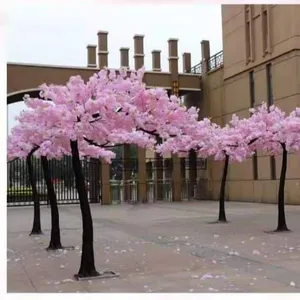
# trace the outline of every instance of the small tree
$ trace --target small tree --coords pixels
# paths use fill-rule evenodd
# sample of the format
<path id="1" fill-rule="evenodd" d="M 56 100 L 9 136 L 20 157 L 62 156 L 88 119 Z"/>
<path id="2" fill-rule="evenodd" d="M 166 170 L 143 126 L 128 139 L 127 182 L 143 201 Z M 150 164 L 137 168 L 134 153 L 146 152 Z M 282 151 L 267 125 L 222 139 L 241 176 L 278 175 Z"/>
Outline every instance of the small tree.
<path id="1" fill-rule="evenodd" d="M 23 134 L 27 127 L 22 131 L 21 125 L 18 125 L 12 129 L 11 134 L 8 138 L 8 161 L 18 158 L 22 159 L 26 161 L 27 168 L 27 172 L 32 192 L 32 199 L 34 206 L 33 226 L 30 235 L 37 235 L 42 234 L 41 226 L 40 211 L 40 205 L 38 192 L 37 188 L 36 175 L 33 167 L 32 160 L 33 155 L 39 147 L 32 145 L 28 144 L 24 141 L 27 138 Z"/>
<path id="2" fill-rule="evenodd" d="M 225 210 L 225 192 L 229 162 L 234 161 L 241 162 L 245 160 L 247 156 L 251 155 L 253 152 L 252 146 L 261 138 L 262 135 L 259 129 L 260 124 L 255 123 L 250 119 L 240 119 L 234 114 L 229 124 L 222 128 L 207 118 L 197 122 L 193 122 L 186 128 L 182 134 L 167 140 L 157 150 L 161 152 L 166 152 L 170 151 L 174 153 L 178 153 L 185 157 L 190 150 L 195 150 L 198 157 L 205 158 L 213 156 L 215 160 L 225 160 L 220 188 L 219 199 L 219 214 L 217 222 L 226 223 L 227 221 Z"/>
<path id="3" fill-rule="evenodd" d="M 232 162 L 243 162 L 248 157 L 254 154 L 253 150 L 256 144 L 261 140 L 263 133 L 261 130 L 262 123 L 254 122 L 252 118 L 239 118 L 234 114 L 229 124 L 223 127 L 214 127 L 213 134 L 210 140 L 210 146 L 214 150 L 212 150 L 215 160 L 224 160 L 224 164 L 219 196 L 219 214 L 217 222 L 227 223 L 227 220 L 225 210 L 225 193 L 229 163 Z"/>
<path id="4" fill-rule="evenodd" d="M 60 158 L 63 156 L 63 152 L 54 143 L 57 136 L 55 133 L 55 126 L 52 127 L 52 131 L 49 130 L 47 121 L 49 114 L 53 108 L 53 105 L 49 102 L 45 102 L 41 103 L 40 109 L 35 109 L 30 102 L 29 98 L 25 97 L 24 99 L 29 108 L 27 111 L 23 111 L 17 118 L 19 124 L 14 127 L 9 138 L 8 148 L 9 155 L 15 157 L 21 157 L 26 156 L 28 160 L 34 154 L 39 158 L 40 156 L 44 178 L 47 188 L 47 194 L 51 209 L 51 237 L 47 250 L 55 250 L 64 248 L 61 243 L 59 217 L 59 213 L 57 203 L 57 199 L 51 176 L 51 172 L 47 157 L 52 158 Z M 35 204 L 35 210 L 34 219 L 40 220 L 39 205 Z M 30 171 L 30 178 L 32 175 L 32 171 Z M 66 247 L 70 249 L 74 247 Z"/>
<path id="5" fill-rule="evenodd" d="M 279 232 L 290 231 L 287 226 L 286 221 L 284 200 L 285 202 L 285 181 L 286 177 L 288 153 L 291 152 L 299 152 L 300 148 L 300 108 L 296 108 L 288 117 L 279 107 L 271 106 L 269 109 L 265 103 L 261 106 L 252 110 L 252 121 L 258 123 L 262 123 L 264 127 L 264 135 L 262 140 L 258 143 L 257 147 L 272 156 L 282 156 L 281 172 L 280 174 L 278 194 L 277 198 L 278 208 L 278 215 L 277 228 L 274 232 Z"/>

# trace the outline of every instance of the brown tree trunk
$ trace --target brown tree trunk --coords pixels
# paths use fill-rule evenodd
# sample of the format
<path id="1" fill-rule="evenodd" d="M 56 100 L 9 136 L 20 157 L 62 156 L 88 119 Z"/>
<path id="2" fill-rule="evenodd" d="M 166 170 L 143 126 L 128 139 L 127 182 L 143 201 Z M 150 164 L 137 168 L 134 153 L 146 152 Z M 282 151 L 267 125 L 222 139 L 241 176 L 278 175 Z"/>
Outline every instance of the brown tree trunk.
<path id="1" fill-rule="evenodd" d="M 228 171 L 229 161 L 229 157 L 227 154 L 225 157 L 225 161 L 224 165 L 222 178 L 220 190 L 219 201 L 219 211 L 218 222 L 221 222 L 226 223 L 227 221 L 225 211 L 225 192 L 227 175 Z"/>
<path id="2" fill-rule="evenodd" d="M 286 222 L 285 213 L 285 206 L 284 201 L 285 201 L 284 197 L 285 197 L 284 193 L 285 187 L 285 183 L 287 167 L 287 156 L 288 154 L 286 148 L 286 146 L 283 142 L 281 145 L 283 150 L 282 157 L 282 164 L 280 177 L 278 195 L 278 223 L 276 231 L 279 232 L 286 231 L 290 231 L 287 226 Z"/>
<path id="3" fill-rule="evenodd" d="M 85 180 L 80 160 L 78 146 L 78 141 L 71 141 L 72 161 L 73 168 L 75 177 L 76 187 L 79 196 L 80 206 L 82 218 L 82 225 L 83 229 L 82 236 L 82 251 L 80 268 L 78 272 L 75 276 L 77 279 L 81 278 L 94 277 L 100 275 L 96 270 L 94 260 L 93 235 L 93 222 L 86 189 L 85 184 Z"/>
<path id="4" fill-rule="evenodd" d="M 46 181 L 48 199 L 50 203 L 51 213 L 51 237 L 49 245 L 47 249 L 48 250 L 53 250 L 62 249 L 60 233 L 59 216 L 56 193 L 55 192 L 52 180 L 51 179 L 51 174 L 48 160 L 46 156 L 42 156 L 41 159 L 42 166 L 44 177 L 45 183 Z"/>
<path id="5" fill-rule="evenodd" d="M 33 226 L 30 235 L 36 235 L 43 234 L 41 229 L 40 210 L 40 206 L 39 197 L 37 189 L 36 178 L 33 167 L 32 162 L 32 156 L 36 149 L 33 149 L 28 155 L 26 159 L 27 168 L 29 181 L 31 186 L 32 192 L 32 198 L 34 205 L 34 211 Z"/>

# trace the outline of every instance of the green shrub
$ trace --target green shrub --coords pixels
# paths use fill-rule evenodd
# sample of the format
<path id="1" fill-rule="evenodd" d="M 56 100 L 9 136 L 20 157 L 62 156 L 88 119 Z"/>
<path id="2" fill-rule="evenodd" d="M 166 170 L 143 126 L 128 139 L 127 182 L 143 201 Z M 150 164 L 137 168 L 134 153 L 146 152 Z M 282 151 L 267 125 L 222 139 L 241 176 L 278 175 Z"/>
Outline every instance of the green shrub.
<path id="1" fill-rule="evenodd" d="M 11 196 L 31 196 L 32 194 L 32 190 L 31 188 L 27 188 L 23 187 L 25 188 L 9 188 L 7 192 L 8 195 Z"/>
<path id="2" fill-rule="evenodd" d="M 27 187 L 23 187 L 19 188 L 9 188 L 7 191 L 7 195 L 10 196 L 32 196 L 32 189 Z M 39 195 L 42 196 L 47 195 L 47 191 L 42 191 L 44 192 L 39 192 Z"/>

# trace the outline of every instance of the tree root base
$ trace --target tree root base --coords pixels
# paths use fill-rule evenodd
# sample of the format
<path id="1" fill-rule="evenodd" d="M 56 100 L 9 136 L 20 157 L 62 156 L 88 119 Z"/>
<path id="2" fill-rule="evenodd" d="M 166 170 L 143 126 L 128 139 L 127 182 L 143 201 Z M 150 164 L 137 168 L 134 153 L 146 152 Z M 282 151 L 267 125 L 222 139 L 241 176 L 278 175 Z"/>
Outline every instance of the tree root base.
<path id="1" fill-rule="evenodd" d="M 274 230 L 264 231 L 264 233 L 272 234 L 279 233 L 285 233 L 283 232 L 287 233 L 292 231 L 289 229 L 278 229 Z"/>
<path id="2" fill-rule="evenodd" d="M 102 279 L 111 278 L 120 277 L 119 273 L 115 273 L 114 271 L 108 271 L 107 270 L 100 272 L 100 273 L 96 271 L 92 272 L 93 273 L 89 275 L 85 274 L 75 274 L 74 276 L 76 280 L 80 281 L 96 279 Z"/>
<path id="3" fill-rule="evenodd" d="M 43 232 L 41 231 L 33 231 L 28 235 L 32 236 L 43 235 Z"/>
<path id="4" fill-rule="evenodd" d="M 71 250 L 75 250 L 75 247 L 73 246 L 61 246 L 59 247 L 47 247 L 45 250 L 49 252 L 50 251 L 66 250 L 71 251 Z"/>
<path id="5" fill-rule="evenodd" d="M 217 220 L 217 221 L 206 222 L 208 223 L 206 224 L 226 224 L 230 222 L 226 220 L 224 221 Z"/>

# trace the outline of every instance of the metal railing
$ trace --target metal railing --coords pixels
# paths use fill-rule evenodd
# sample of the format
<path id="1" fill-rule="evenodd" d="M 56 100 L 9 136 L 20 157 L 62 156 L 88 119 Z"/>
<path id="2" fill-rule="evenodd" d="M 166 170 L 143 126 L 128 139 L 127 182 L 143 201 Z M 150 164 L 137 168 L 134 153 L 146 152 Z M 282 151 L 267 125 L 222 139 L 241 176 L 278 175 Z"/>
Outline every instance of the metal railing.
<path id="1" fill-rule="evenodd" d="M 171 202 L 172 200 L 172 180 L 170 179 L 164 179 L 160 180 L 156 179 L 158 180 L 147 180 L 146 185 L 146 189 L 147 193 L 146 198 L 147 196 L 147 202 L 157 202 L 155 201 Z"/>
<path id="2" fill-rule="evenodd" d="M 25 161 L 19 159 L 8 163 L 7 168 L 8 179 L 7 184 L 7 206 L 33 206 L 32 195 L 32 190 L 30 185 Z M 77 191 L 75 187 L 75 178 L 70 157 L 66 157 L 61 160 L 49 160 L 49 166 L 52 180 L 56 194 L 58 204 L 74 204 L 79 203 L 79 199 Z M 100 190 L 99 173 L 94 171 L 99 168 L 99 164 L 92 161 L 82 160 L 81 162 L 84 175 L 86 179 L 86 186 L 89 199 L 91 202 L 100 203 L 100 197 L 99 192 L 97 193 L 93 190 Z M 47 189 L 44 180 L 43 172 L 40 159 L 33 158 L 32 162 L 35 175 L 39 199 L 41 205 L 49 204 L 47 194 Z M 93 199 L 91 200 L 91 193 Z"/>
<path id="3" fill-rule="evenodd" d="M 208 63 L 208 71 L 210 71 L 218 68 L 222 66 L 223 64 L 223 51 L 221 51 L 217 53 L 209 58 Z"/>
<path id="4" fill-rule="evenodd" d="M 161 158 L 155 159 L 147 160 L 146 165 L 147 178 L 146 183 L 146 198 L 142 201 L 153 202 L 159 201 L 170 202 L 173 200 L 173 196 L 174 184 L 172 178 L 173 164 L 171 158 Z M 120 203 L 135 203 L 139 202 L 138 195 L 139 186 L 136 177 L 137 162 L 132 163 L 120 161 L 116 163 L 111 175 L 110 186 L 110 192 L 111 202 L 115 204 Z M 32 191 L 29 183 L 27 170 L 25 161 L 19 160 L 8 163 L 7 202 L 7 206 L 32 206 Z M 70 158 L 66 157 L 59 161 L 53 160 L 49 161 L 51 175 L 59 204 L 71 204 L 79 203 L 79 199 L 77 191 L 75 187 L 75 180 Z M 182 185 L 182 200 L 189 200 L 203 197 L 203 192 L 205 189 L 205 182 L 192 183 L 204 174 L 202 171 L 206 169 L 206 160 L 194 158 L 193 160 L 181 159 Z M 82 166 L 86 182 L 87 191 L 90 202 L 96 203 L 100 203 L 101 193 L 100 179 L 101 173 L 99 161 L 95 160 L 82 160 Z M 36 176 L 38 192 L 41 206 L 48 204 L 47 190 L 44 181 L 40 159 L 33 159 L 33 166 Z M 128 172 L 129 180 L 115 179 L 114 177 L 124 176 L 124 172 Z M 133 176 L 130 178 L 129 173 Z"/>
<path id="5" fill-rule="evenodd" d="M 128 203 L 134 203 L 138 202 L 138 182 L 135 180 L 130 180 L 124 181 L 120 180 L 120 181 L 115 180 L 111 180 L 110 185 L 110 192 L 111 200 L 112 204 L 118 204 L 127 202 Z"/>
<path id="6" fill-rule="evenodd" d="M 184 71 L 187 73 L 198 74 L 202 74 L 202 62 L 199 63 L 191 68 L 191 69 Z"/>
<path id="7" fill-rule="evenodd" d="M 208 59 L 207 64 L 208 71 L 211 71 L 220 67 L 223 65 L 223 51 L 220 51 L 212 56 Z M 203 62 L 201 60 L 201 62 L 191 68 L 192 69 L 185 70 L 186 73 L 197 74 L 201 75 L 202 73 L 202 66 Z"/>
<path id="8" fill-rule="evenodd" d="M 184 201 L 188 201 L 196 199 L 197 187 L 197 183 L 196 181 L 192 181 L 188 179 L 182 179 L 181 186 L 181 199 Z"/>

